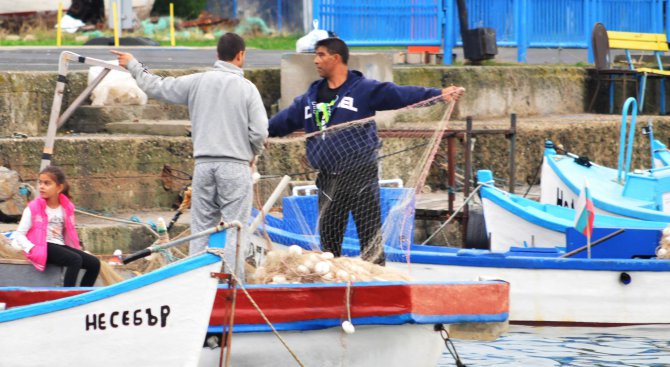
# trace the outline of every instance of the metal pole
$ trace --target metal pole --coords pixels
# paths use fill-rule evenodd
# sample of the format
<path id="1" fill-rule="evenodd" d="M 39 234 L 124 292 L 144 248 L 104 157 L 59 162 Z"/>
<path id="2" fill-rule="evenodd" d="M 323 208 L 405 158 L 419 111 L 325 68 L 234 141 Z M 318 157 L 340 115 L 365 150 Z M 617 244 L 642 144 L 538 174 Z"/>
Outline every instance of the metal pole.
<path id="1" fill-rule="evenodd" d="M 514 194 L 515 188 L 515 181 L 516 165 L 515 161 L 516 139 L 516 129 L 517 115 L 514 113 L 512 113 L 510 123 L 510 132 L 508 136 L 510 140 L 509 171 L 509 192 Z"/>
<path id="2" fill-rule="evenodd" d="M 455 136 L 451 136 L 447 138 L 447 155 L 448 165 L 447 170 L 448 178 L 447 176 L 448 190 L 448 211 L 451 215 L 453 212 L 455 197 L 455 163 L 456 159 L 455 144 Z"/>
<path id="3" fill-rule="evenodd" d="M 77 61 L 81 63 L 92 65 L 101 66 L 108 69 L 112 69 L 127 72 L 124 68 L 97 59 L 84 57 L 69 51 L 64 51 L 60 53 L 59 61 L 57 83 L 53 101 L 45 143 L 41 159 L 40 171 L 50 165 L 53 154 L 55 138 L 58 127 L 66 120 L 73 111 L 67 110 L 62 119 L 60 113 L 65 86 L 67 79 L 68 66 L 70 61 Z M 97 81 L 102 80 L 102 77 L 100 77 Z"/>
<path id="4" fill-rule="evenodd" d="M 465 149 L 464 152 L 465 167 L 464 178 L 464 194 L 465 196 L 469 195 L 471 175 L 471 157 L 472 135 L 472 124 L 473 124 L 471 116 L 467 116 L 466 119 Z"/>
<path id="5" fill-rule="evenodd" d="M 62 100 L 66 81 L 67 83 L 68 59 L 68 52 L 62 52 L 59 58 L 58 74 L 56 87 L 53 100 L 52 105 L 46 139 L 41 159 L 40 171 L 49 166 L 51 161 L 56 133 L 58 126 L 58 121 L 60 116 L 60 112 L 62 104 Z"/>
<path id="6" fill-rule="evenodd" d="M 469 196 L 470 192 L 471 168 L 472 170 L 471 157 L 472 135 L 472 117 L 467 115 L 466 120 L 465 147 L 464 152 L 465 167 L 464 178 L 463 194 L 464 198 Z M 462 227 L 463 239 L 466 239 L 467 224 L 469 217 L 469 205 L 465 205 L 463 208 L 463 214 L 461 223 Z"/>
<path id="7" fill-rule="evenodd" d="M 89 97 L 93 90 L 101 81 L 111 70 L 106 68 L 104 68 L 92 82 L 82 92 L 72 103 L 60 117 L 58 121 L 57 128 L 60 128 L 69 118 L 82 103 Z"/>
<path id="8" fill-rule="evenodd" d="M 282 30 L 282 0 L 277 0 L 277 23 L 278 31 L 281 32 Z"/>

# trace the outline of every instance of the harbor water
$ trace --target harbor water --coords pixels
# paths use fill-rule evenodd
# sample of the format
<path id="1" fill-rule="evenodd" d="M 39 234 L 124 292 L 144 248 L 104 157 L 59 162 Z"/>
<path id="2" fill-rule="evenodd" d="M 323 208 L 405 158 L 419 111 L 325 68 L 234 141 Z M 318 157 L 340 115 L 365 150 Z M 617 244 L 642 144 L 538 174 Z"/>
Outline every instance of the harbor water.
<path id="1" fill-rule="evenodd" d="M 616 327 L 535 327 L 510 325 L 509 332 L 492 342 L 454 340 L 454 344 L 462 362 L 468 367 L 483 366 L 512 366 L 535 367 L 573 366 L 585 367 L 601 366 L 605 367 L 636 366 L 653 367 L 670 366 L 670 325 L 655 325 Z M 455 366 L 454 359 L 446 349 L 438 365 L 438 367 Z"/>

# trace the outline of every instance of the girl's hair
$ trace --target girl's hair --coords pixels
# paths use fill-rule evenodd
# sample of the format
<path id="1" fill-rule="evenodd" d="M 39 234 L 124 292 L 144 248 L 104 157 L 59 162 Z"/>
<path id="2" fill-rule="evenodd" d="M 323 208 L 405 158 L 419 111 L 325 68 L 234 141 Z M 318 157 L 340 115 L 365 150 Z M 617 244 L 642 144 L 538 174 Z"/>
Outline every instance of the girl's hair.
<path id="1" fill-rule="evenodd" d="M 63 184 L 63 189 L 62 194 L 69 198 L 71 198 L 69 191 L 69 185 L 63 172 L 59 167 L 55 166 L 48 166 L 39 172 L 40 175 L 44 174 L 48 174 L 55 182 L 59 184 Z"/>

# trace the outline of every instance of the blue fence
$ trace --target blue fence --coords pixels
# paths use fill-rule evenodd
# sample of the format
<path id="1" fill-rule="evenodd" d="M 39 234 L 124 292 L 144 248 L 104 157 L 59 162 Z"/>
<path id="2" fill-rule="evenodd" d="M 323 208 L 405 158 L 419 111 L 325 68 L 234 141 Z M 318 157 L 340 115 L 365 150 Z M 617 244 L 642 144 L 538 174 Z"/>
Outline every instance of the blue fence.
<path id="1" fill-rule="evenodd" d="M 669 0 L 467 0 L 469 28 L 484 27 L 495 28 L 498 46 L 512 46 L 518 48 L 518 61 L 525 62 L 527 48 L 532 47 L 556 48 L 561 47 L 590 48 L 591 29 L 596 22 L 603 22 L 609 30 L 661 33 L 670 29 L 664 21 L 670 23 Z M 443 45 L 446 63 L 450 65 L 453 46 L 461 44 L 456 0 L 313 0 L 313 17 L 320 20 L 321 28 L 334 31 L 350 45 L 359 46 L 388 45 Z"/>
<path id="2" fill-rule="evenodd" d="M 355 46 L 380 45 L 433 45 L 441 39 L 441 26 L 443 21 L 442 0 L 323 0 L 315 0 L 313 4 L 313 17 L 319 20 L 319 28 L 333 31 L 350 45 Z"/>

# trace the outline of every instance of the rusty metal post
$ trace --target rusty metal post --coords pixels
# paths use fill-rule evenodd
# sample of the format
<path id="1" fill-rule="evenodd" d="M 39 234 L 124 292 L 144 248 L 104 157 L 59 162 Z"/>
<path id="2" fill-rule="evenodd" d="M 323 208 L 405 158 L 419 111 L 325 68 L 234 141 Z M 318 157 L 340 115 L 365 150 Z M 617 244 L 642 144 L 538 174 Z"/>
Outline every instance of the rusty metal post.
<path id="1" fill-rule="evenodd" d="M 515 161 L 516 139 L 516 129 L 517 115 L 514 113 L 512 113 L 510 123 L 510 132 L 507 137 L 510 139 L 509 172 L 509 192 L 514 194 L 515 190 L 515 181 L 516 165 Z"/>
<path id="2" fill-rule="evenodd" d="M 464 143 L 464 152 L 463 154 L 465 163 L 463 193 L 463 201 L 470 193 L 470 187 L 472 163 L 471 160 L 473 123 L 471 116 L 466 116 L 466 129 Z M 463 239 L 465 240 L 466 236 L 466 232 L 469 214 L 469 205 L 466 204 L 463 208 L 461 224 L 462 226 Z"/>
<path id="3" fill-rule="evenodd" d="M 448 212 L 450 216 L 453 212 L 454 208 L 455 194 L 455 172 L 456 162 L 455 139 L 456 139 L 454 135 L 452 135 L 447 138 L 447 158 L 448 162 L 447 173 L 448 207 Z"/>

